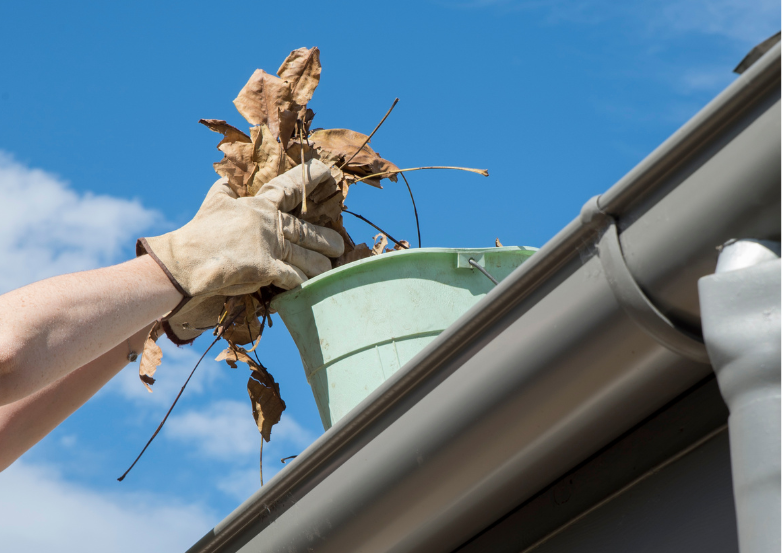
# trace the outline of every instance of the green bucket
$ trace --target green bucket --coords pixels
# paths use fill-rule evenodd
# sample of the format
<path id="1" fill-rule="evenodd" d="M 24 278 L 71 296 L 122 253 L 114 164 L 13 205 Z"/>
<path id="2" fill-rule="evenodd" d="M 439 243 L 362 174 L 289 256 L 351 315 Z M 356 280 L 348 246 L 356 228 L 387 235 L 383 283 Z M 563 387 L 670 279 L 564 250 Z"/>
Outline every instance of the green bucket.
<path id="1" fill-rule="evenodd" d="M 468 263 L 471 257 L 497 280 L 502 280 L 537 250 L 529 247 L 500 247 L 480 249 L 421 248 L 388 253 L 350 263 L 311 279 L 296 288 L 275 297 L 271 305 L 280 315 L 298 347 L 308 381 L 312 388 L 324 428 L 328 429 L 420 351 L 494 287 L 492 281 Z"/>

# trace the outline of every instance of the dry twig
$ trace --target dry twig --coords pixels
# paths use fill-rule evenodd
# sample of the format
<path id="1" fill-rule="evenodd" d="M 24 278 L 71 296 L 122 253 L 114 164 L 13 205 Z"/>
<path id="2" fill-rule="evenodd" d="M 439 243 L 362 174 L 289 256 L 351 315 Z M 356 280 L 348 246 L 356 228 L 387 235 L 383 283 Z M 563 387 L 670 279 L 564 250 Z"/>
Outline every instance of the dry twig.
<path id="1" fill-rule="evenodd" d="M 370 225 L 384 235 L 390 240 L 400 247 L 404 249 L 409 249 L 409 247 L 404 245 L 395 239 L 389 234 L 385 231 L 367 219 L 360 215 L 352 212 L 346 209 L 343 209 L 343 212 L 350 214 L 362 220 Z"/>
<path id="2" fill-rule="evenodd" d="M 354 182 L 361 182 L 371 178 L 381 177 L 382 178 L 394 174 L 421 170 L 440 169 L 447 169 L 467 171 L 479 174 L 488 177 L 489 175 L 488 171 L 489 170 L 450 166 L 427 166 L 423 167 L 401 169 L 394 171 L 388 171 L 380 173 L 372 174 L 359 178 Z"/>
<path id="3" fill-rule="evenodd" d="M 177 403 L 198 366 L 210 350 L 222 337 L 224 330 L 232 324 L 244 311 L 244 308 L 238 310 L 228 323 L 218 332 L 216 337 L 195 365 L 171 406 L 161 422 L 153 434 L 137 457 L 128 469 L 118 479 L 121 483 L 140 459 L 151 443 L 159 433 L 173 409 Z"/>
<path id="4" fill-rule="evenodd" d="M 368 144 L 371 138 L 384 122 L 400 99 L 396 98 L 387 112 L 372 132 L 367 137 L 363 144 L 357 149 L 357 151 L 340 166 L 339 169 L 342 169 L 347 166 L 350 161 Z"/>
<path id="5" fill-rule="evenodd" d="M 306 174 L 304 156 L 304 123 L 302 122 L 299 127 L 300 145 L 300 158 L 302 170 L 302 205 L 301 214 L 307 214 L 306 189 Z"/>
<path id="6" fill-rule="evenodd" d="M 421 248 L 421 239 L 419 219 L 415 202 L 411 188 L 407 179 L 403 172 L 401 175 L 405 182 L 410 195 L 411 199 L 413 205 L 416 222 L 418 238 L 418 247 Z"/>

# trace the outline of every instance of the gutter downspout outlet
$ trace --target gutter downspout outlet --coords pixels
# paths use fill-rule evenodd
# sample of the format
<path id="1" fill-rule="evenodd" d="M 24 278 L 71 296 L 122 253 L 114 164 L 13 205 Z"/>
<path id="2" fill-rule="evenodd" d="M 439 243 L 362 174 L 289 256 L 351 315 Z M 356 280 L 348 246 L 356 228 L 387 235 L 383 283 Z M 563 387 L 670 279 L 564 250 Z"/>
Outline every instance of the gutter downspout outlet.
<path id="1" fill-rule="evenodd" d="M 730 411 L 729 430 L 733 483 L 738 529 L 740 553 L 778 553 L 780 549 L 780 379 L 781 362 L 780 291 L 780 243 L 752 240 L 729 241 L 721 252 L 715 274 L 700 278 L 698 284 L 704 341 L 723 397 Z"/>

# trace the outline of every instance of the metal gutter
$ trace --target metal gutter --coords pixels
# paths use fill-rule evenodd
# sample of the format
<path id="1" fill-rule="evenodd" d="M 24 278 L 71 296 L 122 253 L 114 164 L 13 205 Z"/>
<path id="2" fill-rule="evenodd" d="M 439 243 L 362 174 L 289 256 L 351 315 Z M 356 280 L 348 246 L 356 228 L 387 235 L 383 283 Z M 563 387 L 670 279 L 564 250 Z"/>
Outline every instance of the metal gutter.
<path id="1" fill-rule="evenodd" d="M 779 107 L 780 49 L 778 44 L 596 202 L 597 207 L 575 219 L 456 323 L 191 548 L 191 552 L 238 551 L 246 544 L 249 550 L 278 551 L 299 550 L 446 551 L 454 547 L 701 378 L 712 370 L 664 348 L 629 318 L 608 283 L 595 245 L 607 222 L 600 212 L 616 219 L 625 263 L 650 301 L 675 323 L 699 334 L 696 279 L 715 270 L 716 246 L 733 237 L 779 238 Z"/>

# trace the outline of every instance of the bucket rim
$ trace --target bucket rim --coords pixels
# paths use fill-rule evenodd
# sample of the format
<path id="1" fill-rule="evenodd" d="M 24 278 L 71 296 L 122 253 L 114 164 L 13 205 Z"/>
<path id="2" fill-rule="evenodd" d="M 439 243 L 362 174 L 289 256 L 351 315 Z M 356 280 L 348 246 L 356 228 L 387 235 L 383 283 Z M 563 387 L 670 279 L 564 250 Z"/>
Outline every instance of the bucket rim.
<path id="1" fill-rule="evenodd" d="M 528 246 L 507 246 L 497 247 L 493 246 L 480 248 L 448 248 L 436 247 L 418 248 L 389 252 L 354 261 L 330 270 L 311 278 L 297 286 L 280 294 L 273 298 L 271 306 L 274 310 L 274 304 L 279 300 L 284 302 L 287 297 L 291 297 L 311 286 L 316 285 L 330 279 L 335 278 L 342 274 L 370 264 L 384 263 L 400 256 L 412 256 L 436 253 L 451 253 L 455 254 L 468 253 L 507 252 L 513 251 L 518 252 L 528 251 L 532 253 L 539 250 L 539 248 Z"/>

